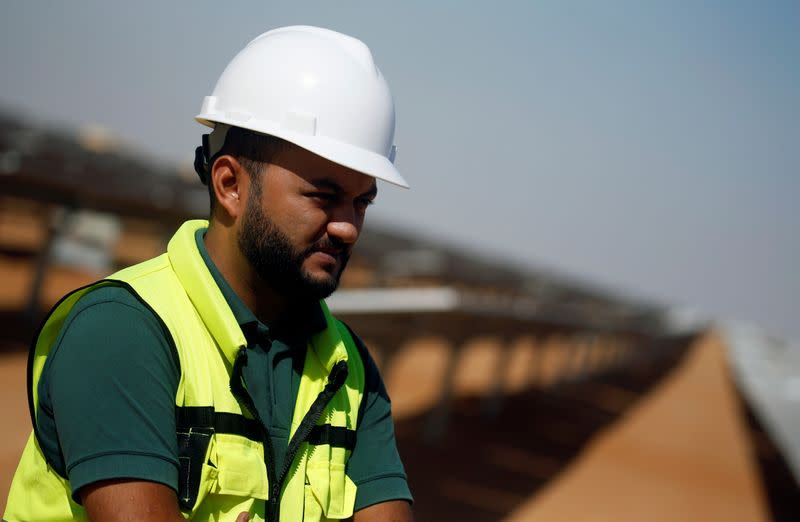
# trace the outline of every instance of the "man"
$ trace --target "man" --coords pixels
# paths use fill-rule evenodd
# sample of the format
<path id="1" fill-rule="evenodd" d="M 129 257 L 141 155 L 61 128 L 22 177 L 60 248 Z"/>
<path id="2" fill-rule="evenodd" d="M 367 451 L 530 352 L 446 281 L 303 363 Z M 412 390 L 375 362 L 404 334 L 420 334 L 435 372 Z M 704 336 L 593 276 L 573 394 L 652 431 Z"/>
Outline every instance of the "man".
<path id="1" fill-rule="evenodd" d="M 367 47 L 358 40 L 325 29 L 300 26 L 275 29 L 256 38 L 229 63 L 196 119 L 214 129 L 198 150 L 196 167 L 211 196 L 210 222 L 190 221 L 181 226 L 162 256 L 128 268 L 103 281 L 69 294 L 52 311 L 32 348 L 29 390 L 34 429 L 12 484 L 4 520 L 283 520 L 411 520 L 410 494 L 396 448 L 388 398 L 374 364 L 360 340 L 330 314 L 322 300 L 335 290 L 377 191 L 376 178 L 407 187 L 393 165 L 394 108 L 389 90 Z"/>

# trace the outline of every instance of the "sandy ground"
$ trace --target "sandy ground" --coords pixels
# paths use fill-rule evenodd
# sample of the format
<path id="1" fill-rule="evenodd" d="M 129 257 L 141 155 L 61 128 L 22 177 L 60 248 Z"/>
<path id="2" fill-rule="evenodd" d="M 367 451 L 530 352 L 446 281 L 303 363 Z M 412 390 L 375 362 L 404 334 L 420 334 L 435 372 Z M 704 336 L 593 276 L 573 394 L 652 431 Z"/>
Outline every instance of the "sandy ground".
<path id="1" fill-rule="evenodd" d="M 598 435 L 564 473 L 518 509 L 508 518 L 508 522 L 569 520 L 573 522 L 592 521 L 766 521 L 769 517 L 743 417 L 729 376 L 724 347 L 716 335 L 708 335 L 699 342 L 681 367 L 639 403 L 617 423 Z"/>

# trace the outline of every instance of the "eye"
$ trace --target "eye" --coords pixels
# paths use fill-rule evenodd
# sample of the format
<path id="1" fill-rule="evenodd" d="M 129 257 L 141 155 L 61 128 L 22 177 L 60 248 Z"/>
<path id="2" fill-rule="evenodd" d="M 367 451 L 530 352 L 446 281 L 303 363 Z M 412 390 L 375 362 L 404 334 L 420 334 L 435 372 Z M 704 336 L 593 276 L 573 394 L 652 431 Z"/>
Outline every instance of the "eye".
<path id="1" fill-rule="evenodd" d="M 319 201 L 326 203 L 330 203 L 335 201 L 338 197 L 336 194 L 328 192 L 315 192 L 308 194 L 308 196 Z"/>
<path id="2" fill-rule="evenodd" d="M 355 200 L 354 206 L 359 212 L 364 213 L 368 207 L 374 203 L 373 198 L 367 197 L 360 197 Z"/>

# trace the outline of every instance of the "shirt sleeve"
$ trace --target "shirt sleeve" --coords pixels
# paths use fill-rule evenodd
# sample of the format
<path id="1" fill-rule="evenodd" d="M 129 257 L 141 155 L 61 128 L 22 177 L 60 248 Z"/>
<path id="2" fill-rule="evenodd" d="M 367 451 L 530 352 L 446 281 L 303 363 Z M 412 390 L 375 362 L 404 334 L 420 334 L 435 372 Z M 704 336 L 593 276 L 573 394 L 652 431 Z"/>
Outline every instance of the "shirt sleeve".
<path id="1" fill-rule="evenodd" d="M 375 504 L 392 500 L 400 500 L 413 501 L 407 481 L 407 477 L 397 449 L 391 412 L 391 402 L 377 367 L 363 343 L 357 336 L 353 336 L 361 354 L 365 371 L 365 389 L 362 401 L 362 411 L 357 429 L 356 443 L 347 465 L 347 473 L 357 486 L 355 506 L 356 511 Z"/>
<path id="2" fill-rule="evenodd" d="M 47 397 L 63 461 L 74 499 L 79 502 L 78 491 L 81 487 L 101 480 L 127 478 L 160 482 L 177 490 L 178 476 L 177 440 L 175 434 L 175 398 L 180 372 L 170 335 L 150 310 L 124 288 L 102 288 L 85 295 L 71 312 L 48 360 L 40 387 Z"/>

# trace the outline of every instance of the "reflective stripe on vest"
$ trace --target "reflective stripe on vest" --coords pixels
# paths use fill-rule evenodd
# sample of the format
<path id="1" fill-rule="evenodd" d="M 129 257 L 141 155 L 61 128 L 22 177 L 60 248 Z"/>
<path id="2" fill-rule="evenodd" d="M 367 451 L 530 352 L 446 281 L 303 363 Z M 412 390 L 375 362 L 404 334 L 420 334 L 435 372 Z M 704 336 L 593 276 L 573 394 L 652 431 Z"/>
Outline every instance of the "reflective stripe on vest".
<path id="1" fill-rule="evenodd" d="M 149 308 L 169 331 L 180 362 L 181 374 L 176 395 L 176 422 L 180 464 L 178 497 L 184 516 L 193 520 L 234 520 L 240 511 L 249 511 L 251 521 L 270 520 L 290 521 L 340 519 L 352 517 L 356 487 L 344 471 L 354 444 L 359 410 L 364 388 L 364 369 L 358 350 L 346 326 L 331 316 L 324 302 L 320 302 L 328 327 L 310 338 L 290 431 L 290 439 L 285 466 L 279 470 L 272 466 L 272 445 L 266 426 L 260 421 L 239 373 L 247 355 L 245 337 L 196 248 L 195 231 L 208 226 L 206 221 L 189 221 L 171 238 L 166 254 L 123 270 L 107 279 L 67 295 L 54 307 L 38 335 L 29 358 L 29 401 L 34 423 L 38 401 L 37 384 L 50 349 L 74 304 L 87 292 L 105 285 L 125 286 Z M 48 465 L 33 431 L 25 449 L 10 490 L 4 519 L 12 522 L 19 520 L 87 520 L 83 508 L 71 499 L 69 483 Z"/>

